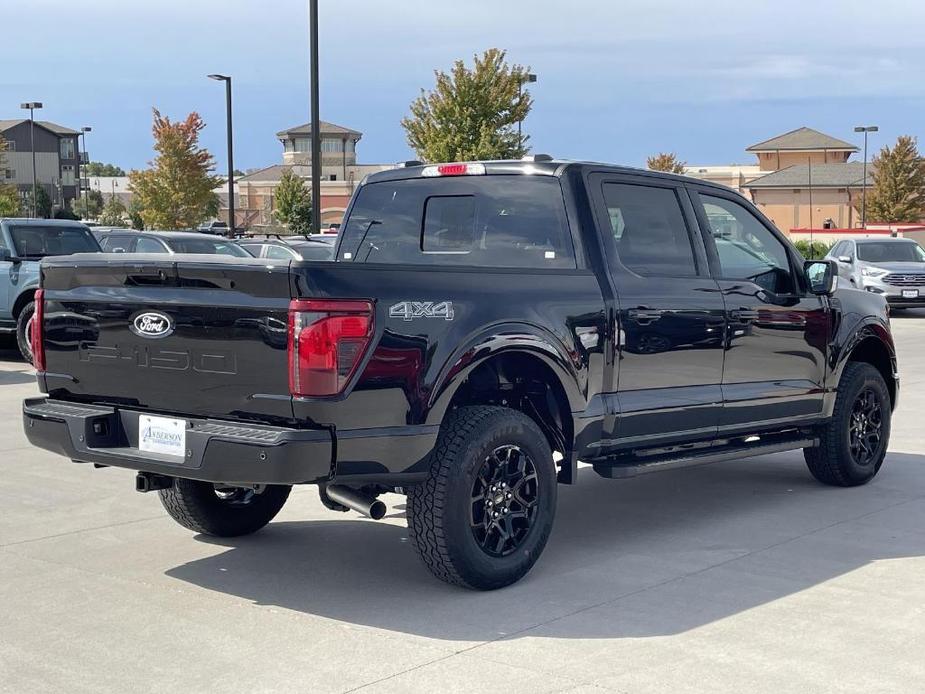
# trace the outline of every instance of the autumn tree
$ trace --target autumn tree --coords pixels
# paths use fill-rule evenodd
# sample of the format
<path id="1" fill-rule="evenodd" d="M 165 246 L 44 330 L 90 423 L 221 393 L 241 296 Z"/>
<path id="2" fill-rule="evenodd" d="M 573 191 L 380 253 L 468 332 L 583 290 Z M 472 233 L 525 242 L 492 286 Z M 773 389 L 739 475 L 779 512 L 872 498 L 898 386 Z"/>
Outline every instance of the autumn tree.
<path id="1" fill-rule="evenodd" d="M 150 228 L 171 229 L 191 228 L 205 220 L 217 216 L 220 198 L 213 192 L 222 180 L 210 174 L 214 167 L 214 159 L 207 150 L 198 145 L 199 136 L 205 124 L 196 112 L 191 113 L 184 120 L 174 122 L 153 108 L 153 131 L 155 156 L 147 170 L 129 172 L 130 186 L 139 203 L 140 213 L 145 225 Z"/>
<path id="2" fill-rule="evenodd" d="M 925 218 L 925 162 L 917 149 L 917 140 L 911 136 L 900 136 L 893 147 L 885 146 L 872 161 L 873 185 L 867 192 L 867 219 L 885 223 L 916 222 Z M 860 199 L 856 204 L 860 208 Z"/>
<path id="3" fill-rule="evenodd" d="M 506 63 L 504 50 L 492 48 L 474 57 L 474 68 L 468 69 L 462 60 L 457 60 L 449 73 L 435 70 L 436 84 L 432 91 L 421 90 L 421 94 L 410 106 L 411 115 L 401 120 L 409 145 L 423 161 L 460 161 L 520 158 L 528 152 L 527 142 L 530 137 L 518 135 L 517 126 L 530 112 L 533 101 L 528 91 L 522 87 L 530 68 Z"/>
<path id="4" fill-rule="evenodd" d="M 122 227 L 126 226 L 125 219 L 126 207 L 117 196 L 113 195 L 106 204 L 99 218 L 99 222 L 102 226 L 113 227 Z"/>
<path id="5" fill-rule="evenodd" d="M 4 138 L 0 134 L 0 217 L 14 217 L 20 215 L 20 198 L 16 186 L 5 184 L 5 154 L 7 150 L 7 144 Z"/>
<path id="6" fill-rule="evenodd" d="M 312 203 L 310 193 L 302 178 L 289 169 L 283 173 L 276 191 L 276 208 L 273 213 L 276 220 L 287 227 L 294 234 L 306 234 L 311 232 L 312 210 Z"/>
<path id="7" fill-rule="evenodd" d="M 685 170 L 686 162 L 681 161 L 675 153 L 667 153 L 663 152 L 647 158 L 647 168 L 651 170 L 679 174 L 683 174 Z"/>

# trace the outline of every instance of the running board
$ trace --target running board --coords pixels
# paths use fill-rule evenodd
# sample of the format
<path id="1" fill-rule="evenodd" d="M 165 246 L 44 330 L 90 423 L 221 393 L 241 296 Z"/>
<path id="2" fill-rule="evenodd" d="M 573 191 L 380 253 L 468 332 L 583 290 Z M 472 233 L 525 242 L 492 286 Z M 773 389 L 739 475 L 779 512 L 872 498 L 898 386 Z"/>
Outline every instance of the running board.
<path id="1" fill-rule="evenodd" d="M 667 457 L 662 457 L 656 460 L 640 461 L 617 461 L 610 463 L 604 460 L 593 463 L 593 469 L 600 476 L 611 479 L 622 479 L 648 473 L 702 465 L 763 455 L 797 449 L 817 446 L 819 442 L 818 438 L 799 438 L 762 445 L 742 446 L 694 455 Z"/>

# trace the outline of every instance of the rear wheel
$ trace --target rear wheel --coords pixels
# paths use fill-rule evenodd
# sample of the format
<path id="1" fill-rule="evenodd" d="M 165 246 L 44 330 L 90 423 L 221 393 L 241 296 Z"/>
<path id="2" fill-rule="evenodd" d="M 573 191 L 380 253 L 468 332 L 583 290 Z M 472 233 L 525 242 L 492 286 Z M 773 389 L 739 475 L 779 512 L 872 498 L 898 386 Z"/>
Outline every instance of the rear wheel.
<path id="1" fill-rule="evenodd" d="M 234 537 L 256 532 L 272 520 L 285 504 L 291 490 L 291 486 L 263 485 L 255 488 L 230 486 L 186 479 L 175 479 L 172 487 L 159 491 L 160 500 L 170 516 L 182 526 L 201 534 L 222 537 Z"/>
<path id="2" fill-rule="evenodd" d="M 33 358 L 31 344 L 31 330 L 35 309 L 35 304 L 31 301 L 25 305 L 17 317 L 16 332 L 17 345 L 21 354 L 26 361 L 33 364 Z"/>
<path id="3" fill-rule="evenodd" d="M 545 547 L 554 519 L 557 487 L 555 469 L 551 451 L 545 437 L 534 421 L 520 412 L 502 407 L 481 406 L 459 408 L 444 423 L 433 457 L 429 480 L 408 490 L 407 514 L 410 536 L 421 558 L 435 576 L 448 583 L 481 590 L 501 588 L 519 580 L 530 570 Z"/>
<path id="4" fill-rule="evenodd" d="M 804 449 L 804 457 L 811 473 L 818 481 L 835 486 L 856 486 L 867 483 L 876 475 L 882 465 L 886 452 L 890 430 L 891 403 L 888 389 L 880 372 L 868 363 L 853 362 L 846 366 L 839 385 L 833 417 L 822 429 L 819 447 Z"/>

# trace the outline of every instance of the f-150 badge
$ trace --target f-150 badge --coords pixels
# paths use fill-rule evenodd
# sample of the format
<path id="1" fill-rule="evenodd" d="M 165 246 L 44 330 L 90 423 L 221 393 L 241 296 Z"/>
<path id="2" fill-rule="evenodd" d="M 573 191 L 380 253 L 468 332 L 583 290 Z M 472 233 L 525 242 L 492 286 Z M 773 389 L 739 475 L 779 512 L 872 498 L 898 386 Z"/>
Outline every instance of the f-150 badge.
<path id="1" fill-rule="evenodd" d="M 392 318 L 401 318 L 406 321 L 410 321 L 416 318 L 441 318 L 448 321 L 453 320 L 454 316 L 454 311 L 452 301 L 431 302 L 403 301 L 392 305 L 389 310 L 389 316 Z"/>

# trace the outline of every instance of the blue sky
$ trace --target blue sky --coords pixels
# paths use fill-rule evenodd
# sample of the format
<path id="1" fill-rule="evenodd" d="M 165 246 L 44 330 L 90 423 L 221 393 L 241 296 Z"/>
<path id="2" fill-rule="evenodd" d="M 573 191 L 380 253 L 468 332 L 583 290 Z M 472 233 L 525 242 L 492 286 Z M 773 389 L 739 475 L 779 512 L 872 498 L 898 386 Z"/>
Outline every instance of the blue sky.
<path id="1" fill-rule="evenodd" d="M 536 107 L 525 124 L 536 150 L 568 158 L 589 158 L 641 166 L 653 151 L 675 151 L 688 162 L 702 164 L 752 163 L 743 150 L 750 144 L 803 125 L 854 141 L 853 125 L 873 122 L 882 128 L 872 147 L 909 133 L 925 140 L 925 33 L 901 28 L 925 26 L 925 3 L 804 0 L 690 2 L 670 0 L 392 0 L 321 0 L 321 118 L 363 131 L 358 155 L 363 162 L 393 162 L 411 157 L 399 122 L 421 88 L 433 85 L 433 71 L 492 46 L 506 48 L 512 61 L 530 66 L 540 78 L 533 90 Z M 208 123 L 202 139 L 224 168 L 224 87 L 204 76 L 216 71 L 234 75 L 236 165 L 243 169 L 279 162 L 278 129 L 309 121 L 307 0 L 31 0 L 2 3 L 3 35 L 4 60 L 0 69 L 0 118 L 18 117 L 21 100 L 44 101 L 42 117 L 72 127 L 93 126 L 88 143 L 92 158 L 136 169 L 151 159 L 151 106 L 175 118 L 196 109 Z"/>

